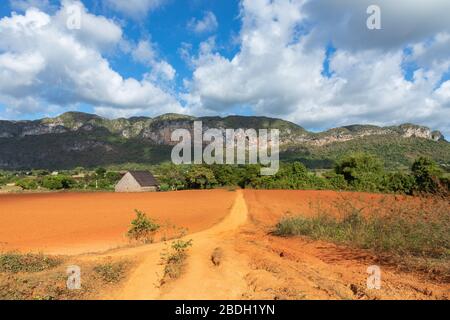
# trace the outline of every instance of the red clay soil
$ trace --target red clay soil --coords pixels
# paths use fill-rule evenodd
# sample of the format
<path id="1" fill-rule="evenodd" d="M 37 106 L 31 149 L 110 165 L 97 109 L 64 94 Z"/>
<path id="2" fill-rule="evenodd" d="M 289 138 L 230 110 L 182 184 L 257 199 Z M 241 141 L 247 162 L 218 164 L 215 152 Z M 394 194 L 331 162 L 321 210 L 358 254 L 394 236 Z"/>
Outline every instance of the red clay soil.
<path id="1" fill-rule="evenodd" d="M 379 213 L 388 208 L 387 203 L 406 203 L 413 204 L 418 200 L 413 197 L 394 195 L 379 194 L 356 192 L 342 192 L 328 191 L 306 190 L 245 190 L 245 197 L 249 207 L 249 211 L 253 214 L 253 218 L 259 218 L 267 224 L 276 224 L 284 216 L 295 216 L 300 215 L 306 217 L 316 216 L 318 212 L 340 216 L 339 207 L 349 203 L 356 208 L 370 208 L 373 210 L 365 210 L 374 212 L 373 208 L 379 208 Z M 366 213 L 363 209 L 362 214 Z"/>
<path id="2" fill-rule="evenodd" d="M 163 225 L 172 224 L 179 228 L 187 228 L 189 233 L 196 232 L 207 229 L 221 221 L 228 213 L 234 201 L 235 193 L 222 190 L 213 190 L 209 191 L 188 191 L 164 193 L 132 193 L 128 194 L 110 193 L 65 193 L 0 195 L 0 251 L 18 250 L 59 254 L 74 254 L 101 251 L 128 244 L 125 235 L 132 219 L 135 217 L 134 209 L 143 211 Z"/>
<path id="3" fill-rule="evenodd" d="M 100 298 L 114 299 L 269 299 L 448 299 L 449 285 L 428 280 L 419 274 L 397 270 L 394 266 L 386 265 L 378 261 L 369 251 L 353 249 L 320 241 L 312 241 L 302 237 L 287 238 L 277 237 L 269 234 L 275 224 L 285 211 L 313 213 L 307 210 L 309 201 L 341 199 L 342 194 L 331 192 L 291 191 L 267 191 L 237 190 L 235 203 L 228 216 L 219 224 L 207 230 L 185 237 L 193 240 L 193 247 L 189 249 L 185 268 L 178 278 L 156 287 L 164 268 L 159 258 L 164 246 L 158 243 L 144 247 L 119 251 L 115 251 L 114 255 L 142 256 L 142 261 L 125 283 L 123 287 Z M 381 266 L 382 276 L 381 290 L 367 289 L 367 268 L 373 265 Z M 358 200 L 359 196 L 378 201 L 378 195 L 358 194 L 344 194 Z M 212 258 L 218 249 L 221 253 L 220 264 L 215 264 Z"/>
<path id="4" fill-rule="evenodd" d="M 248 209 L 249 222 L 236 237 L 236 251 L 248 257 L 252 271 L 247 274 L 246 279 L 251 289 L 243 297 L 251 299 L 440 299 L 448 300 L 450 293 L 450 284 L 431 281 L 419 273 L 401 271 L 395 266 L 381 261 L 369 251 L 354 249 L 321 241 L 312 241 L 302 237 L 284 238 L 270 235 L 275 225 L 283 215 L 295 215 L 312 216 L 316 211 L 308 202 L 328 203 L 345 199 L 352 199 L 361 204 L 373 201 L 375 205 L 386 199 L 385 195 L 357 193 L 339 193 L 328 191 L 267 191 L 245 190 L 244 194 Z M 382 290 L 368 290 L 366 284 L 368 276 L 367 268 L 372 265 L 381 266 L 382 276 Z M 388 196 L 389 201 L 414 201 L 414 198 Z"/>

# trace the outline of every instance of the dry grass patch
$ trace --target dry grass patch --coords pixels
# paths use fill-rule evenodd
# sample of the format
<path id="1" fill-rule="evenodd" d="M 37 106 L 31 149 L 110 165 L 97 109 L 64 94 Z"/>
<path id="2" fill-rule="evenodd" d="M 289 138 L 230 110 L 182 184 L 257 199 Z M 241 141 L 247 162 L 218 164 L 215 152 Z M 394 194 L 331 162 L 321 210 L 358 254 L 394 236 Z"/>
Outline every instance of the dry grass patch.
<path id="1" fill-rule="evenodd" d="M 397 202 L 382 200 L 377 204 L 371 204 L 356 208 L 350 199 L 337 202 L 331 212 L 323 209 L 317 210 L 315 217 L 306 218 L 302 216 L 285 217 L 277 224 L 274 233 L 280 236 L 306 236 L 316 240 L 324 240 L 355 247 L 374 251 L 383 262 L 390 262 L 405 270 L 414 270 L 423 272 L 435 279 L 450 283 L 450 207 L 447 199 L 434 198 L 424 198 L 411 202 Z M 335 217 L 338 210 L 340 218 Z"/>
<path id="2" fill-rule="evenodd" d="M 125 279 L 131 268 L 132 263 L 129 261 L 117 261 L 109 259 L 90 262 L 71 260 L 69 258 L 27 254 L 23 255 L 15 254 L 5 254 L 0 256 L 1 265 L 0 274 L 0 300 L 79 300 L 94 299 L 106 293 L 119 284 Z M 78 290 L 68 290 L 67 283 L 69 276 L 67 267 L 74 265 L 80 267 L 81 271 L 81 288 Z"/>
<path id="3" fill-rule="evenodd" d="M 63 259 L 59 257 L 54 257 L 46 256 L 42 254 L 25 254 L 13 253 L 0 254 L 0 273 L 38 272 L 39 272 L 54 268 L 60 265 L 63 261 Z"/>

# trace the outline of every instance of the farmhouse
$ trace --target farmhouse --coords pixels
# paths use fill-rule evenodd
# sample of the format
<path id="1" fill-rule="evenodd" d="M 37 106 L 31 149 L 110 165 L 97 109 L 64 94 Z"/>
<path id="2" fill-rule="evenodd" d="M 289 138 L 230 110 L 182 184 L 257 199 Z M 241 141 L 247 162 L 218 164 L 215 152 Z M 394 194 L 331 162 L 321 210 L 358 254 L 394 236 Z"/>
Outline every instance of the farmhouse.
<path id="1" fill-rule="evenodd" d="M 123 177 L 117 184 L 115 188 L 115 192 L 153 192 L 158 191 L 158 184 L 155 178 L 150 172 L 146 171 L 128 171 Z"/>

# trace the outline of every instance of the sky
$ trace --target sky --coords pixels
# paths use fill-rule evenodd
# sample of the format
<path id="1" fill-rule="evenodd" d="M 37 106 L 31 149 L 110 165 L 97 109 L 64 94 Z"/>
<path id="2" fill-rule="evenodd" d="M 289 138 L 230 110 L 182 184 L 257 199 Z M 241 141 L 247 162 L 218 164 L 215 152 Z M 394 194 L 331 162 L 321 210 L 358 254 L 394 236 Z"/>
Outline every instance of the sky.
<path id="1" fill-rule="evenodd" d="M 276 117 L 291 121 L 311 130 L 321 130 L 352 124 L 398 125 L 404 123 L 414 123 L 428 126 L 450 136 L 450 0 L 135 0 L 5 0 L 0 6 L 0 119 L 36 119 L 69 111 L 91 112 L 109 118 L 140 116 L 155 116 L 172 112 L 199 116 L 240 114 Z M 368 28 L 367 19 L 378 18 L 380 28 Z M 379 17 L 367 9 L 372 5 L 379 7 Z"/>

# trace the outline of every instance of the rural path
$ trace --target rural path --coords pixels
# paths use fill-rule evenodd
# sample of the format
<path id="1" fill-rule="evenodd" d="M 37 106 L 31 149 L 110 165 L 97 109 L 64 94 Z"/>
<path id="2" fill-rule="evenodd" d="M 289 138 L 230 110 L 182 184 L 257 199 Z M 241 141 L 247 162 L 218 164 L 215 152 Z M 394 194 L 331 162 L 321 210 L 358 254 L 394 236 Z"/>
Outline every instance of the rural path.
<path id="1" fill-rule="evenodd" d="M 219 223 L 211 228 L 185 237 L 184 240 L 193 239 L 193 247 L 189 249 L 185 270 L 179 278 L 159 286 L 164 267 L 161 263 L 161 253 L 167 248 L 167 244 L 159 243 L 146 246 L 121 250 L 112 254 L 116 257 L 142 258 L 123 286 L 103 298 L 110 299 L 143 300 L 149 299 L 186 300 L 273 299 L 449 299 L 450 288 L 449 284 L 429 281 L 418 274 L 403 272 L 393 267 L 387 266 L 383 267 L 382 290 L 368 290 L 366 286 L 368 274 L 367 267 L 379 263 L 369 252 L 335 245 L 330 243 L 299 238 L 283 238 L 272 236 L 270 230 L 277 219 L 275 213 L 263 206 L 262 201 L 256 201 L 247 193 L 238 189 L 235 201 L 228 215 Z M 212 261 L 212 254 L 218 247 L 223 254 L 220 265 L 216 266 Z"/>
<path id="2" fill-rule="evenodd" d="M 112 294 L 107 298 L 128 300 L 165 299 L 237 299 L 242 297 L 242 293 L 246 291 L 247 285 L 245 278 L 249 271 L 247 257 L 234 250 L 236 238 L 236 234 L 241 226 L 247 221 L 248 212 L 242 191 L 238 189 L 235 201 L 228 216 L 221 222 L 209 229 L 185 237 L 184 240 L 193 239 L 193 245 L 189 250 L 185 271 L 180 279 L 168 283 L 161 287 L 158 285 L 162 277 L 164 266 L 160 264 L 161 254 L 168 245 L 162 243 L 154 244 L 144 249 L 130 249 L 127 256 L 146 249 L 145 258 L 133 272 L 128 280 L 118 292 Z M 219 248 L 223 256 L 218 267 L 212 263 L 212 253 Z"/>

